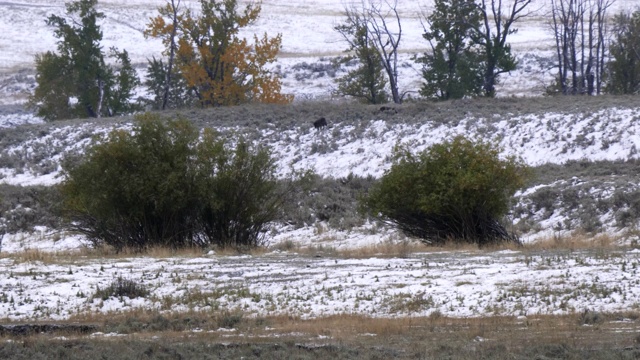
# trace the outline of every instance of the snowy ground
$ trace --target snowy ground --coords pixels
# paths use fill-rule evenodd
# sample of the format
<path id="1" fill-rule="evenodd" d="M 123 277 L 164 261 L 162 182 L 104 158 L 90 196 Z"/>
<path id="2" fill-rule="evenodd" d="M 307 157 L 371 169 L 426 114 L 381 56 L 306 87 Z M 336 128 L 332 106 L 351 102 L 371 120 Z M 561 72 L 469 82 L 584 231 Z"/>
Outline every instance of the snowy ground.
<path id="1" fill-rule="evenodd" d="M 389 166 L 393 148 L 398 144 L 405 144 L 415 151 L 419 151 L 431 145 L 461 134 L 465 136 L 500 142 L 505 155 L 519 156 L 530 166 L 552 163 L 561 164 L 570 160 L 631 160 L 640 157 L 637 151 L 640 146 L 638 113 L 631 103 L 618 107 L 604 107 L 597 111 L 577 111 L 569 113 L 549 111 L 536 114 L 498 114 L 487 117 L 465 113 L 446 122 L 432 121 L 429 112 L 424 112 L 424 118 L 405 122 L 380 114 L 372 114 L 370 119 L 352 120 L 333 119 L 330 128 L 319 133 L 313 130 L 306 119 L 292 119 L 293 125 L 263 123 L 259 129 L 253 128 L 253 114 L 249 113 L 246 118 L 251 125 L 246 129 L 241 126 L 217 127 L 218 132 L 229 134 L 244 133 L 250 140 L 269 145 L 283 177 L 292 170 L 312 170 L 321 176 L 339 178 L 354 175 L 380 177 Z M 7 163 L 19 164 L 26 162 L 28 166 L 0 167 L 0 183 L 25 186 L 54 184 L 62 181 L 59 163 L 65 156 L 81 151 L 91 143 L 92 136 L 103 135 L 115 128 L 129 128 L 130 122 L 93 122 L 49 127 L 40 131 L 34 130 L 37 135 L 0 151 Z M 523 220 L 535 224 L 535 230 L 522 236 L 525 241 L 558 235 L 558 224 L 563 224 L 561 235 L 567 235 L 571 229 L 580 229 L 580 222 L 571 223 L 566 212 L 551 209 L 531 208 L 527 197 L 546 187 L 553 188 L 560 185 L 584 188 L 578 196 L 589 196 L 594 202 L 605 201 L 616 195 L 617 188 L 624 185 L 624 191 L 638 191 L 637 180 L 622 184 L 613 176 L 601 184 L 585 185 L 583 180 L 578 178 L 541 184 L 517 194 L 518 206 L 530 209 L 512 217 L 514 225 Z M 309 246 L 322 238 L 314 235 L 315 227 L 311 225 L 298 233 L 280 227 L 269 241 L 276 243 L 292 237 Z M 383 241 L 372 237 L 360 238 L 359 232 L 336 232 L 331 229 L 330 236 L 337 242 L 336 247 L 357 247 Z M 601 210 L 597 214 L 605 230 L 621 236 L 626 229 L 615 228 L 615 214 Z M 13 250 L 8 234 L 2 251 L 22 251 L 20 247 Z M 60 249 L 46 245 L 52 251 Z M 248 131 L 256 133 L 252 139 Z"/>
<path id="2" fill-rule="evenodd" d="M 333 254 L 343 251 L 371 248 L 383 250 L 387 247 L 400 246 L 409 241 L 395 231 L 371 224 L 348 231 L 329 229 L 321 223 L 298 229 L 280 227 L 269 233 L 266 240 L 271 247 L 265 255 L 230 256 L 208 253 L 192 258 L 181 256 L 162 258 L 142 257 L 109 259 L 83 256 L 81 237 L 40 228 L 34 233 L 4 235 L 0 262 L 0 319 L 15 320 L 65 319 L 84 312 L 119 312 L 141 307 L 169 311 L 235 309 L 259 316 L 287 313 L 307 317 L 341 313 L 381 316 L 427 315 L 437 311 L 448 316 L 559 314 L 585 311 L 608 312 L 638 309 L 640 294 L 637 272 L 640 252 L 629 248 L 574 251 L 448 251 L 407 254 L 399 259 L 377 254 L 365 259 L 347 259 Z M 282 168 L 314 168 L 320 175 L 340 177 L 350 173 L 380 175 L 389 164 L 388 156 L 397 141 L 411 143 L 416 150 L 459 133 L 500 139 L 507 152 L 520 155 L 530 164 L 577 159 L 634 159 L 639 155 L 629 149 L 640 146 L 635 112 L 628 108 L 611 108 L 595 112 L 570 115 L 550 112 L 540 116 L 514 116 L 507 120 L 466 118 L 446 123 L 422 122 L 406 123 L 378 120 L 338 123 L 326 132 L 318 134 L 306 125 L 284 131 L 276 129 L 261 130 L 261 140 L 270 143 Z M 104 126 L 87 123 L 50 128 L 39 137 L 28 140 L 9 150 L 19 154 L 57 161 L 65 154 L 90 143 L 87 134 L 104 133 L 114 127 L 123 127 L 122 123 Z M 151 291 L 146 298 L 91 299 L 98 288 L 103 289 L 119 276 L 145 286 Z M 4 182 L 23 185 L 52 184 L 60 181 L 56 171 L 40 174 L 3 168 Z M 568 233 L 555 230 L 556 224 L 567 222 L 562 212 L 556 212 L 539 222 L 540 231 L 524 241 L 547 236 L 563 237 Z M 337 146 L 326 152 L 313 151 L 314 144 L 333 144 Z M 554 184 L 547 184 L 520 192 L 522 200 L 529 193 Z M 594 198 L 611 196 L 612 190 L 588 194 Z M 309 256 L 309 248 L 321 257 Z M 47 255 L 47 253 L 68 253 L 72 255 Z M 293 249 L 279 252 L 288 244 Z M 295 249 L 306 249 L 301 255 Z"/>
<path id="3" fill-rule="evenodd" d="M 417 253 L 404 258 L 373 257 L 364 259 L 347 259 L 326 257 L 310 257 L 292 252 L 274 252 L 258 256 L 219 256 L 211 254 L 193 258 L 181 257 L 158 258 L 146 257 L 107 259 L 70 257 L 67 262 L 31 261 L 22 262 L 10 257 L 0 258 L 0 320 L 60 320 L 85 313 L 115 314 L 137 308 L 154 309 L 161 311 L 206 311 L 222 309 L 258 316 L 288 314 L 305 318 L 339 314 L 361 314 L 379 317 L 398 316 L 423 316 L 438 312 L 444 315 L 458 317 L 497 315 L 517 316 L 578 313 L 583 311 L 606 312 L 637 310 L 640 306 L 640 289 L 637 272 L 640 261 L 640 250 L 612 251 L 551 251 L 547 252 L 515 251 L 482 252 L 466 251 Z M 144 298 L 92 298 L 99 289 L 105 289 L 118 277 L 133 281 L 151 292 Z"/>

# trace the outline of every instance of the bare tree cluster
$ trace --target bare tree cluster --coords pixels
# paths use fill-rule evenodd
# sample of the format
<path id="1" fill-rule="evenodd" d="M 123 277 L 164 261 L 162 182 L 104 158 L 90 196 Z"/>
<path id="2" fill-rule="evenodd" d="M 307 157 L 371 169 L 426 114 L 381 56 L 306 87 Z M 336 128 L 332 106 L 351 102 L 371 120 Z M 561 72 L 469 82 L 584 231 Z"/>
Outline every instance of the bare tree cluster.
<path id="1" fill-rule="evenodd" d="M 557 91 L 564 95 L 588 94 L 589 95 L 600 94 L 603 88 L 605 67 L 605 60 L 607 56 L 607 23 L 606 12 L 616 0 L 551 0 L 551 26 L 555 40 L 558 71 L 557 82 Z"/>

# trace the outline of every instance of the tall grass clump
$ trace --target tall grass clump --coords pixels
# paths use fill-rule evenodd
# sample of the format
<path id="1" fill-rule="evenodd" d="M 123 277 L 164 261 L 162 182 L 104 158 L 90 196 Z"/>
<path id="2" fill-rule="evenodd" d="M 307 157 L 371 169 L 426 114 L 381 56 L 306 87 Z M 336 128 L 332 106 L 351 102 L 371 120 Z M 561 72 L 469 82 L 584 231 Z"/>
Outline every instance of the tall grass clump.
<path id="1" fill-rule="evenodd" d="M 119 277 L 111 282 L 106 288 L 102 289 L 98 286 L 92 298 L 106 300 L 112 297 L 116 297 L 120 298 L 125 297 L 132 299 L 140 297 L 144 298 L 149 295 L 149 290 L 141 284 L 129 279 L 126 279 Z"/>
<path id="2" fill-rule="evenodd" d="M 286 191 L 276 181 L 275 164 L 268 150 L 251 146 L 240 139 L 233 148 L 209 129 L 200 132 L 186 120 L 164 119 L 154 113 L 138 116 L 132 131 L 117 130 L 110 133 L 107 141 L 93 145 L 82 162 L 63 164 L 65 179 L 61 186 L 63 215 L 69 228 L 85 235 L 94 246 L 109 245 L 118 250 L 129 248 L 140 250 L 154 246 L 178 247 L 211 245 L 244 247 L 260 245 L 266 225 L 277 217 L 280 206 L 286 196 Z"/>
<path id="3" fill-rule="evenodd" d="M 436 144 L 416 155 L 401 147 L 396 149 L 394 163 L 378 183 L 374 185 L 363 202 L 363 207 L 373 215 L 393 224 L 407 235 L 416 237 L 428 244 L 442 244 L 448 240 L 475 243 L 481 245 L 502 241 L 513 241 L 518 240 L 513 234 L 509 234 L 501 223 L 502 218 L 508 213 L 511 198 L 517 189 L 523 186 L 527 177 L 528 170 L 521 160 L 514 157 L 501 158 L 499 148 L 489 143 L 472 141 L 460 136 L 450 141 Z"/>

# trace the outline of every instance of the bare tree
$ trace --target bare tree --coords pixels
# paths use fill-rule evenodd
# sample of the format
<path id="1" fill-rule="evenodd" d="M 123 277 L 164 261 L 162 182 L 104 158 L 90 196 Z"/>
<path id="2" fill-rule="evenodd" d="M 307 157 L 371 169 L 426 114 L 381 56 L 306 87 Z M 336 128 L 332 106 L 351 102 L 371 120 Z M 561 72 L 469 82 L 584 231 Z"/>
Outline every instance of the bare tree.
<path id="1" fill-rule="evenodd" d="M 560 92 L 565 95 L 587 94 L 592 95 L 601 93 L 605 67 L 604 62 L 607 55 L 607 33 L 606 12 L 615 0 L 551 0 L 552 9 L 551 20 L 551 27 L 555 38 L 558 73 L 557 84 Z"/>
<path id="2" fill-rule="evenodd" d="M 484 82 L 483 87 L 485 95 L 491 97 L 495 96 L 495 86 L 498 80 L 498 76 L 503 73 L 515 70 L 516 66 L 516 61 L 511 52 L 510 46 L 507 42 L 507 36 L 517 31 L 512 25 L 532 13 L 526 9 L 532 2 L 532 0 L 488 0 L 481 0 L 481 11 L 483 23 L 483 28 L 478 31 L 482 39 L 481 44 L 484 48 L 484 54 L 486 58 L 486 66 L 484 70 Z"/>
<path id="3" fill-rule="evenodd" d="M 361 0 L 360 9 L 355 6 L 346 7 L 347 16 L 353 18 L 357 17 L 363 20 L 367 25 L 367 30 L 377 52 L 379 53 L 383 68 L 388 78 L 388 82 L 393 102 L 401 104 L 404 94 L 400 94 L 398 86 L 398 50 L 402 35 L 402 28 L 399 14 L 397 8 L 397 0 Z"/>

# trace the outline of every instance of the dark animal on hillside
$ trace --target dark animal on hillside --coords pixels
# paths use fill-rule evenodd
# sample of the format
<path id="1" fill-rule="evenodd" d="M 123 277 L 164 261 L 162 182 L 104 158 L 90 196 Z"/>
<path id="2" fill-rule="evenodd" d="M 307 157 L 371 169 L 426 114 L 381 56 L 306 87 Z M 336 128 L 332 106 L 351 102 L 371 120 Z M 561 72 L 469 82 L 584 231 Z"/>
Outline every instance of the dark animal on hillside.
<path id="1" fill-rule="evenodd" d="M 313 122 L 314 127 L 317 131 L 318 130 L 327 126 L 327 122 L 325 118 L 323 117 L 321 117 L 321 118 Z"/>
<path id="2" fill-rule="evenodd" d="M 389 106 L 381 106 L 379 110 L 380 112 L 384 112 L 397 113 L 397 109 L 393 107 Z"/>

